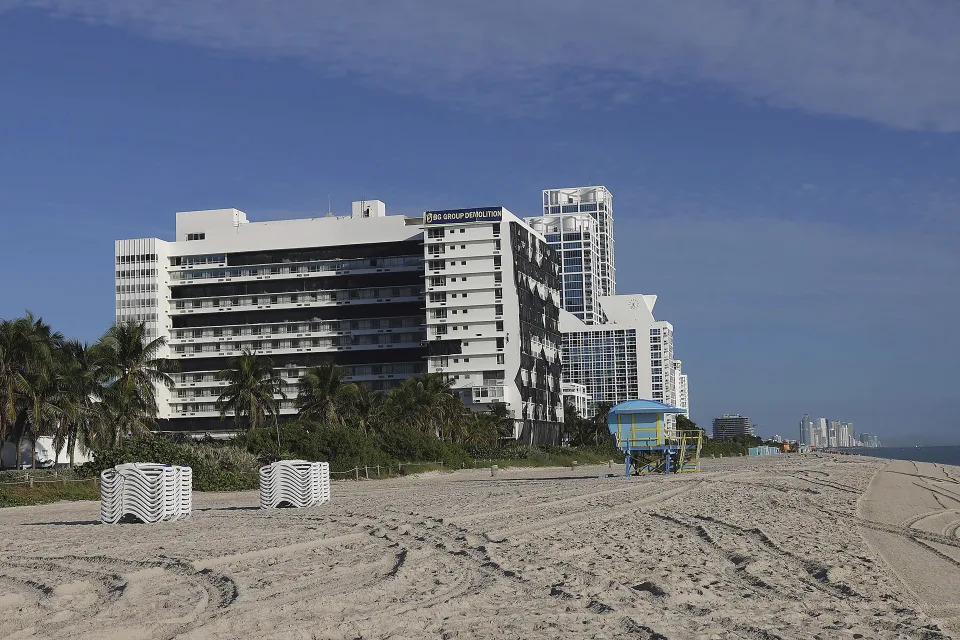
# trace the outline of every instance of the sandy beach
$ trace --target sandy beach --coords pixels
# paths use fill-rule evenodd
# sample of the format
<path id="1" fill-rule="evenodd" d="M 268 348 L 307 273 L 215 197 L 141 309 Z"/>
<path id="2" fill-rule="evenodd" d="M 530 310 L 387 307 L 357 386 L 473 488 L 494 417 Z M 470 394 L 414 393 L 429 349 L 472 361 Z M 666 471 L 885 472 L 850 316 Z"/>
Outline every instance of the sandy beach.
<path id="1" fill-rule="evenodd" d="M 622 478 L 620 466 L 502 471 L 472 470 L 383 481 L 334 483 L 332 504 L 310 509 L 259 511 L 255 493 L 195 494 L 195 512 L 190 520 L 159 525 L 99 525 L 97 502 L 81 502 L 0 510 L 0 638 L 486 638 L 797 639 L 960 638 L 960 468 L 857 457 L 808 455 L 705 461 L 703 473 L 666 477 Z"/>

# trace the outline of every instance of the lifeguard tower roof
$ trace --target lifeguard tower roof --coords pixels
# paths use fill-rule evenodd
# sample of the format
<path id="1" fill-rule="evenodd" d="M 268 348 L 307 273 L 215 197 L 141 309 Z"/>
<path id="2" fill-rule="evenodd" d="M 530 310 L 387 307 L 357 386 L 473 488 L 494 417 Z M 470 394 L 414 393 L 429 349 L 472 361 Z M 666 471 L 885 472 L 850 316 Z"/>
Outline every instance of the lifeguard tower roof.
<path id="1" fill-rule="evenodd" d="M 671 406 L 654 400 L 642 399 L 635 399 L 622 402 L 612 407 L 609 412 L 610 414 L 633 413 L 658 413 L 662 414 L 669 413 L 685 413 L 684 409 Z"/>

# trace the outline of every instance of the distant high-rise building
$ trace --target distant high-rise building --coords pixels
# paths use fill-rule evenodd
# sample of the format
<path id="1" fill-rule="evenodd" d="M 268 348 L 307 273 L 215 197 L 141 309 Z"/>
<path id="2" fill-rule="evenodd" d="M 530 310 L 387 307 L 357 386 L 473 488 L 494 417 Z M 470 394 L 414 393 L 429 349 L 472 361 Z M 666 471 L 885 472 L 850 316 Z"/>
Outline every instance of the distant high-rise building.
<path id="1" fill-rule="evenodd" d="M 804 414 L 800 422 L 800 443 L 813 446 L 815 442 L 814 429 L 814 423 L 808 414 Z"/>
<path id="2" fill-rule="evenodd" d="M 673 360 L 674 370 L 674 388 L 678 407 L 685 409 L 684 413 L 688 418 L 690 414 L 689 393 L 689 388 L 688 376 L 682 372 L 682 360 Z"/>
<path id="3" fill-rule="evenodd" d="M 860 438 L 861 446 L 871 448 L 876 448 L 880 446 L 880 441 L 877 435 L 866 433 L 861 433 Z"/>
<path id="4" fill-rule="evenodd" d="M 828 425 L 827 442 L 827 446 L 833 448 L 839 446 L 838 443 L 840 424 L 840 420 L 830 420 Z"/>
<path id="5" fill-rule="evenodd" d="M 527 223 L 546 237 L 548 244 L 560 253 L 562 261 L 561 272 L 561 306 L 588 325 L 604 322 L 598 299 L 603 296 L 615 296 L 616 290 L 613 225 L 613 195 L 603 186 L 543 190 L 543 215 L 526 219 Z"/>
<path id="6" fill-rule="evenodd" d="M 814 441 L 813 446 L 820 448 L 825 448 L 829 446 L 828 442 L 829 430 L 829 424 L 827 419 L 823 417 L 819 417 L 816 421 L 814 431 Z"/>
<path id="7" fill-rule="evenodd" d="M 749 417 L 743 416 L 739 414 L 725 414 L 722 416 L 713 419 L 713 439 L 728 439 L 738 436 L 754 436 L 754 429 Z"/>
<path id="8" fill-rule="evenodd" d="M 845 446 L 850 447 L 856 446 L 857 440 L 855 431 L 854 426 L 852 422 L 845 422 L 841 424 L 845 425 L 844 426 L 847 443 Z"/>

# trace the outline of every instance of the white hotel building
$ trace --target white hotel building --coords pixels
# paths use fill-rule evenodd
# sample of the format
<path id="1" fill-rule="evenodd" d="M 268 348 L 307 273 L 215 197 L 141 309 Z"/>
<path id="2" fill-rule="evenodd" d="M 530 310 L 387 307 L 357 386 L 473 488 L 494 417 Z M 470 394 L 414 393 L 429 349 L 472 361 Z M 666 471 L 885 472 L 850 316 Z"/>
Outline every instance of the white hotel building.
<path id="1" fill-rule="evenodd" d="M 447 374 L 473 409 L 484 409 L 493 401 L 504 401 L 516 421 L 515 436 L 530 442 L 555 442 L 560 421 L 557 263 L 543 239 L 504 209 L 500 218 L 427 225 L 431 238 L 424 239 L 424 217 L 387 216 L 382 201 L 355 201 L 350 215 L 251 223 L 243 211 L 228 209 L 177 213 L 175 241 L 154 238 L 116 241 L 116 320 L 145 320 L 149 336 L 167 338 L 163 356 L 178 360 L 175 389 L 158 389 L 161 430 L 207 432 L 232 430 L 231 420 L 222 421 L 215 405 L 224 384 L 215 375 L 246 348 L 270 357 L 284 382 L 288 400 L 282 401 L 281 414 L 293 415 L 297 380 L 310 367 L 331 361 L 345 368 L 349 379 L 376 391 L 388 390 L 406 378 L 431 370 Z"/>
<path id="2" fill-rule="evenodd" d="M 669 322 L 656 320 L 653 315 L 656 295 L 621 295 L 600 298 L 600 305 L 608 323 L 588 326 L 567 311 L 561 312 L 561 329 L 564 347 L 564 381 L 584 385 L 590 398 L 587 415 L 591 415 L 603 404 L 615 404 L 628 399 L 653 399 L 674 406 L 678 403 L 673 354 L 673 327 Z"/>
<path id="3" fill-rule="evenodd" d="M 503 207 L 425 212 L 426 307 L 429 371 L 445 373 L 455 388 L 463 389 L 464 401 L 486 410 L 493 403 L 504 403 L 516 419 L 515 436 L 525 442 L 546 444 L 557 441 L 562 420 L 561 365 L 559 322 L 559 266 L 555 253 L 540 235 Z"/>

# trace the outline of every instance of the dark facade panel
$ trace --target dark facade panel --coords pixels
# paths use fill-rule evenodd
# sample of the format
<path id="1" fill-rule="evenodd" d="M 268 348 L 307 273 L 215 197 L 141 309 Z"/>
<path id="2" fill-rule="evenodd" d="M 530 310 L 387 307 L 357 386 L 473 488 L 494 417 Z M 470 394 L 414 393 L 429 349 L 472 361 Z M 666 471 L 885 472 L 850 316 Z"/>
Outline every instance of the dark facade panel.
<path id="1" fill-rule="evenodd" d="M 423 257 L 422 241 L 418 238 L 405 241 L 338 246 L 316 247 L 294 249 L 227 253 L 227 265 L 232 266 L 259 265 L 344 259 L 375 259 L 387 257 L 414 256 Z"/>
<path id="2" fill-rule="evenodd" d="M 407 301 L 403 302 L 374 302 L 367 304 L 350 303 L 350 304 L 279 309 L 260 309 L 214 313 L 199 313 L 175 315 L 172 319 L 174 328 L 214 327 L 228 325 L 265 324 L 319 320 L 333 320 L 371 318 L 387 318 L 399 316 L 417 316 L 425 320 L 425 306 L 423 301 Z"/>

